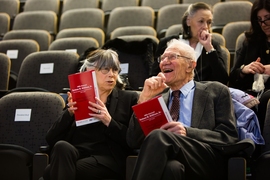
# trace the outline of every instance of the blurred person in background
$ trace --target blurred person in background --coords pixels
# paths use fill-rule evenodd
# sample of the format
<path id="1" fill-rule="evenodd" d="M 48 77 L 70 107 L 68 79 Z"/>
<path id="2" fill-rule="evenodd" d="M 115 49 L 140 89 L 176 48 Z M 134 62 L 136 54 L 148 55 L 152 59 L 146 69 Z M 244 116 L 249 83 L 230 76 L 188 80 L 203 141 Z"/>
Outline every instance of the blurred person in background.
<path id="1" fill-rule="evenodd" d="M 270 74 L 270 0 L 255 0 L 252 7 L 250 19 L 251 27 L 249 31 L 245 32 L 245 39 L 242 45 L 236 52 L 236 61 L 233 66 L 230 74 L 229 86 L 235 88 L 239 89 L 248 93 L 258 98 L 260 102 L 257 108 L 253 108 L 257 115 L 260 125 L 261 131 L 263 131 L 266 110 L 268 101 L 270 97 L 270 79 L 268 78 Z"/>

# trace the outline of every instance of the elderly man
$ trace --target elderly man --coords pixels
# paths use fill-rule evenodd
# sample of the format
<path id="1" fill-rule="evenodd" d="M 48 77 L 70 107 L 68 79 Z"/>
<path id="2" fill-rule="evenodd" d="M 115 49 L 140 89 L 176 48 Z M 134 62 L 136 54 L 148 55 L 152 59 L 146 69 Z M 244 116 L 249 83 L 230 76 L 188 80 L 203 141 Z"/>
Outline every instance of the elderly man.
<path id="1" fill-rule="evenodd" d="M 158 180 L 162 179 L 167 180 L 178 179 L 201 179 L 226 179 L 227 167 L 227 158 L 226 153 L 222 150 L 224 145 L 233 144 L 238 141 L 238 136 L 234 114 L 233 107 L 229 90 L 226 86 L 218 82 L 195 82 L 193 78 L 196 65 L 194 50 L 188 45 L 177 40 L 173 39 L 168 45 L 165 51 L 159 59 L 161 72 L 157 76 L 147 79 L 144 84 L 144 88 L 140 95 L 138 103 L 146 101 L 161 93 L 169 109 L 176 103 L 177 115 L 172 114 L 174 121 L 166 123 L 158 129 L 153 130 L 146 138 L 134 114 L 131 120 L 127 135 L 127 142 L 133 148 L 141 148 L 132 177 L 133 180 Z M 179 97 L 172 95 L 175 92 L 180 92 Z"/>

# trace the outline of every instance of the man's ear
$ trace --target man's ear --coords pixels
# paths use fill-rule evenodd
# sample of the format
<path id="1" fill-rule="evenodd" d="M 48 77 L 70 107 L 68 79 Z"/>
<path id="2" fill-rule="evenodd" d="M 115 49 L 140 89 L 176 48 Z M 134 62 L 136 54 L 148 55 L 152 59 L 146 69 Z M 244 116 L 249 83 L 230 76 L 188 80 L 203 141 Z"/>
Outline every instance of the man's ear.
<path id="1" fill-rule="evenodd" d="M 196 65 L 196 62 L 194 61 L 190 61 L 187 68 L 187 71 L 191 71 L 191 70 L 195 69 Z"/>

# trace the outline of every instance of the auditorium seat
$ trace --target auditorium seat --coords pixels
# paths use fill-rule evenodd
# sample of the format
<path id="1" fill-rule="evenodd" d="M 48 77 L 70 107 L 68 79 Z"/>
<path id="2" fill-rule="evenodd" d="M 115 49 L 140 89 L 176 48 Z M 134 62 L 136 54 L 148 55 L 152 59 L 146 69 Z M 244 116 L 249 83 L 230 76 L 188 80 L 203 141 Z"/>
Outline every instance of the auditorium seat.
<path id="1" fill-rule="evenodd" d="M 19 72 L 17 81 L 16 88 L 26 88 L 30 87 L 41 88 L 51 92 L 59 93 L 63 92 L 63 88 L 68 88 L 69 86 L 68 78 L 67 78 L 69 74 L 76 73 L 78 68 L 78 59 L 79 57 L 77 53 L 57 50 L 59 51 L 42 51 L 33 53 L 27 56 L 23 61 Z"/>
<path id="2" fill-rule="evenodd" d="M 52 41 L 52 38 L 49 32 L 45 30 L 30 29 L 28 30 L 12 30 L 8 32 L 4 35 L 3 40 L 10 40 L 25 39 L 29 39 L 34 40 L 38 43 L 39 47 L 39 50 L 42 51 L 48 50 L 48 48 Z"/>
<path id="3" fill-rule="evenodd" d="M 202 2 L 204 2 L 212 6 L 217 3 L 219 2 L 226 1 L 224 0 L 205 0 Z M 198 2 L 197 0 L 182 0 L 182 3 L 185 4 L 192 4 Z"/>
<path id="4" fill-rule="evenodd" d="M 1 13 L 0 11 L 0 25 L 1 23 L 0 30 L 0 41 L 1 41 L 3 37 L 10 29 L 10 18 L 8 14 L 6 13 Z"/>
<path id="5" fill-rule="evenodd" d="M 182 24 L 180 23 L 178 24 L 176 24 L 169 26 L 165 33 L 165 37 L 168 37 L 169 36 L 182 34 L 183 30 Z"/>
<path id="6" fill-rule="evenodd" d="M 95 38 L 97 40 L 100 47 L 103 46 L 103 45 L 105 41 L 105 34 L 103 30 L 99 28 L 94 28 L 88 27 L 90 28 L 72 28 L 64 29 L 58 32 L 57 37 L 56 35 L 56 40 L 58 39 L 72 37 L 86 37 Z"/>
<path id="7" fill-rule="evenodd" d="M 226 43 L 226 47 L 229 51 L 230 52 L 231 60 L 234 60 L 235 54 L 235 50 L 236 46 L 237 38 L 241 33 L 245 33 L 244 32 L 249 30 L 251 25 L 250 22 L 251 21 L 235 21 L 237 22 L 232 22 L 228 23 L 224 26 L 222 31 L 222 35 L 225 39 Z"/>
<path id="8" fill-rule="evenodd" d="M 0 114 L 1 118 L 0 123 L 0 159 L 1 179 L 6 180 L 15 180 L 19 179 L 24 180 L 38 180 L 42 175 L 45 168 L 49 161 L 48 155 L 40 152 L 40 146 L 46 146 L 47 144 L 45 138 L 46 133 L 50 127 L 62 112 L 63 108 L 65 107 L 65 103 L 60 95 L 55 93 L 34 91 L 32 92 L 13 92 L 4 96 L 0 100 Z"/>
<path id="9" fill-rule="evenodd" d="M 70 10 L 74 9 L 87 8 L 99 8 L 99 0 L 63 0 L 62 10 L 62 14 L 67 11 Z"/>
<path id="10" fill-rule="evenodd" d="M 178 0 L 141 0 L 141 6 L 148 6 L 152 8 L 153 8 L 157 15 L 158 10 L 164 6 L 167 5 L 174 4 L 178 4 L 181 2 Z"/>
<path id="11" fill-rule="evenodd" d="M 71 37 L 69 38 L 64 38 L 58 39 L 54 41 L 50 44 L 49 49 L 50 51 L 55 50 L 61 50 L 74 52 L 78 54 L 79 55 L 83 54 L 88 48 L 98 48 L 99 46 L 99 45 L 96 39 L 89 37 Z"/>
<path id="12" fill-rule="evenodd" d="M 181 20 L 184 13 L 187 9 L 189 5 L 190 4 L 174 4 L 170 5 L 166 5 L 159 9 L 157 19 L 156 29 L 158 38 L 160 39 L 160 38 L 164 37 L 167 30 L 170 26 L 177 24 L 181 24 Z"/>
<path id="13" fill-rule="evenodd" d="M 237 37 L 242 33 L 249 30 L 251 25 L 250 21 L 238 21 L 234 22 L 231 22 L 226 24 L 223 28 L 222 32 L 222 36 L 225 38 L 226 42 L 226 46 L 230 52 L 234 53 L 235 52 L 235 48 Z"/>
<path id="14" fill-rule="evenodd" d="M 232 60 L 233 60 L 232 63 L 232 67 L 236 61 L 237 55 L 237 50 L 241 48 L 246 37 L 245 38 L 245 33 L 242 33 L 237 37 L 235 47 L 235 52 L 234 56 Z"/>
<path id="15" fill-rule="evenodd" d="M 26 0 L 24 4 L 23 12 L 34 11 L 52 11 L 59 15 L 60 7 L 60 0 Z"/>
<path id="16" fill-rule="evenodd" d="M 139 6 L 140 0 L 102 0 L 101 3 L 101 8 L 104 12 L 105 18 L 105 22 L 104 24 L 105 28 L 107 27 L 109 16 L 110 18 L 111 11 L 117 7 L 135 6 Z"/>
<path id="17" fill-rule="evenodd" d="M 14 20 L 13 29 L 14 30 L 44 30 L 48 31 L 51 35 L 53 40 L 57 32 L 57 23 L 58 19 L 56 13 L 52 11 L 29 11 L 27 12 L 22 12 L 18 14 Z"/>
<path id="18" fill-rule="evenodd" d="M 0 41 L 0 52 L 6 54 L 9 58 L 11 61 L 11 66 L 9 76 L 9 84 L 8 89 L 11 89 L 16 87 L 17 80 L 21 65 L 25 57 L 34 52 L 38 52 L 39 50 L 39 46 L 36 41 L 29 39 L 18 39 L 14 40 L 6 40 Z"/>
<path id="19" fill-rule="evenodd" d="M 101 9 L 95 8 L 83 8 L 79 9 L 75 9 L 69 10 L 65 12 L 61 15 L 59 27 L 59 32 L 63 30 L 63 29 L 76 28 L 99 28 L 103 30 L 104 28 L 104 13 Z"/>
<path id="20" fill-rule="evenodd" d="M 250 15 L 251 9 L 253 4 L 251 2 L 247 1 L 226 1 L 222 2 L 219 2 L 213 5 L 213 20 L 212 31 L 215 32 L 222 33 L 222 30 L 225 25 L 230 22 L 243 21 L 249 21 L 250 19 Z"/>
<path id="21" fill-rule="evenodd" d="M 106 32 L 106 39 L 109 39 L 110 35 L 111 35 L 112 31 L 119 27 L 139 26 L 147 26 L 154 27 L 154 11 L 152 8 L 144 6 L 145 7 L 128 6 L 130 7 L 118 7 L 112 10 L 108 21 Z"/>
<path id="22" fill-rule="evenodd" d="M 111 39 L 117 38 L 117 37 L 121 36 L 130 35 L 150 35 L 156 37 L 157 37 L 157 34 L 154 28 L 149 26 L 128 26 L 126 27 L 119 27 L 112 31 L 110 38 Z"/>
<path id="23" fill-rule="evenodd" d="M 121 0 L 102 0 L 101 8 L 105 13 L 108 12 L 112 11 L 114 8 L 119 7 L 134 6 L 139 6 L 139 0 L 123 0 L 125 1 Z"/>
<path id="24" fill-rule="evenodd" d="M 0 12 L 2 12 L 7 13 L 10 17 L 10 19 L 14 19 L 15 18 L 18 13 L 19 15 L 20 5 L 20 1 L 18 0 L 0 0 Z"/>
<path id="25" fill-rule="evenodd" d="M 4 93 L 8 90 L 9 76 L 10 75 L 11 63 L 10 59 L 6 54 L 2 53 L 0 53 L 0 65 L 1 63 L 0 70 L 0 80 L 1 78 L 0 85 L 0 99 Z"/>

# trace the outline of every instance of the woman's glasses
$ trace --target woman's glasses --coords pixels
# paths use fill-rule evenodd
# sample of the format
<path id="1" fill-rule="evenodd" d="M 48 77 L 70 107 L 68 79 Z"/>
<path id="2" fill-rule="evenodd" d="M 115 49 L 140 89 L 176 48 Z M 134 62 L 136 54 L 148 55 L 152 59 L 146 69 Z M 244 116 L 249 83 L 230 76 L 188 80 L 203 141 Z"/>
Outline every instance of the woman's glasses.
<path id="1" fill-rule="evenodd" d="M 110 68 L 102 68 L 97 71 L 99 71 L 103 74 L 107 74 L 111 71 L 109 70 L 112 70 L 113 74 L 119 74 L 121 70 L 117 70 Z"/>
<path id="2" fill-rule="evenodd" d="M 268 18 L 264 20 L 257 20 L 260 26 L 262 26 L 263 22 L 266 26 L 270 26 L 270 18 Z"/>

